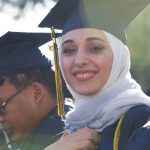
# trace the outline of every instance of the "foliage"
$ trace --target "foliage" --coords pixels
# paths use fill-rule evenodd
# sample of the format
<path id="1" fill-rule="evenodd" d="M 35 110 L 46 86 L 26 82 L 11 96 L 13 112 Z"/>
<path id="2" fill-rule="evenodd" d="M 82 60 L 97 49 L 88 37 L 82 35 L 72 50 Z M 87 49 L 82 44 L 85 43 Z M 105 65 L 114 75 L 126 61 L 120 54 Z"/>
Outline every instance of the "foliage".
<path id="1" fill-rule="evenodd" d="M 0 0 L 0 11 L 5 11 L 5 6 L 11 6 L 11 8 L 18 10 L 15 16 L 13 17 L 16 19 L 20 19 L 26 12 L 26 8 L 28 4 L 32 5 L 32 7 L 34 7 L 38 4 L 42 4 L 44 7 L 45 5 L 46 0 Z M 51 1 L 56 2 L 59 0 L 48 0 Z"/>
<path id="2" fill-rule="evenodd" d="M 133 76 L 141 85 L 144 91 L 145 91 L 150 88 L 150 6 L 148 6 L 131 24 L 128 29 L 128 45 L 130 49 L 131 53 L 131 58 L 132 62 L 131 69 Z"/>
<path id="3" fill-rule="evenodd" d="M 11 6 L 16 6 L 20 9 L 24 9 L 27 4 L 27 3 L 31 2 L 35 5 L 38 3 L 42 3 L 43 5 L 44 1 L 45 0 L 13 0 L 15 1 L 11 0 L 0 0 L 0 5 L 1 11 L 5 5 L 8 4 L 13 5 Z"/>

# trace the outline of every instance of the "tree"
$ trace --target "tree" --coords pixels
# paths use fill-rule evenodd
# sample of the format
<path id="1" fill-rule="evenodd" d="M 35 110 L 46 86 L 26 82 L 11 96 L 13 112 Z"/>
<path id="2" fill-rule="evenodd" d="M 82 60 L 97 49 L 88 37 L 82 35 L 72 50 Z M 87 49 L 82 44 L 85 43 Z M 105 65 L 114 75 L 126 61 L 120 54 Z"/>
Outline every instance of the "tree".
<path id="1" fill-rule="evenodd" d="M 131 24 L 128 29 L 128 45 L 131 52 L 131 57 L 132 62 L 131 69 L 133 77 L 140 83 L 144 91 L 148 91 L 146 90 L 150 89 L 150 41 L 150 6 L 148 6 Z"/>
<path id="2" fill-rule="evenodd" d="M 8 0 L 0 0 L 0 9 L 2 10 L 6 4 L 9 4 L 13 6 L 14 8 L 14 6 L 19 8 L 20 9 L 24 9 L 27 3 L 31 2 L 32 3 L 35 5 L 38 3 L 44 4 L 44 0 L 14 0 L 16 1 Z"/>
<path id="3" fill-rule="evenodd" d="M 44 7 L 46 0 L 0 0 L 0 11 L 4 11 L 5 6 L 7 5 L 11 6 L 11 7 L 16 9 L 17 11 L 18 9 L 18 14 L 17 12 L 16 16 L 13 16 L 17 19 L 19 19 L 23 14 L 24 16 L 26 6 L 28 6 L 26 5 L 30 3 L 34 8 L 35 5 L 40 3 L 40 5 L 41 3 Z M 59 0 L 51 0 L 50 1 L 56 2 Z"/>

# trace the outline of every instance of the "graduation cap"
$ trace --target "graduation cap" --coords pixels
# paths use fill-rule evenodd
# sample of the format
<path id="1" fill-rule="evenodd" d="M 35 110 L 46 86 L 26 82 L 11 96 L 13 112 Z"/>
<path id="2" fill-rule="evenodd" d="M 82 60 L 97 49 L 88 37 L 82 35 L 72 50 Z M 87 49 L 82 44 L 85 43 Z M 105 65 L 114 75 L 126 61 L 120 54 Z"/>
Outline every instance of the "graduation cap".
<path id="1" fill-rule="evenodd" d="M 51 64 L 50 60 L 43 55 L 38 47 L 52 40 L 50 34 L 51 33 L 35 33 L 15 32 L 11 32 L 9 31 L 4 35 L 0 37 L 0 76 L 7 76 L 11 75 L 15 73 L 23 73 L 24 71 L 28 71 L 33 69 L 31 68 L 45 67 L 51 68 Z M 61 105 L 63 104 L 58 101 L 61 100 L 61 102 L 63 98 L 62 94 L 61 97 L 58 97 L 57 98 L 59 106 L 58 107 L 58 112 L 60 108 L 59 108 L 60 106 L 63 114 L 64 109 Z M 58 84 L 60 85 L 56 85 L 56 95 L 58 96 L 58 94 L 57 87 L 62 88 L 62 83 Z M 69 93 L 66 89 L 64 89 L 65 93 L 63 94 L 65 95 Z M 55 33 L 55 37 L 57 37 L 60 35 L 59 33 Z M 0 80 L 0 84 L 4 81 Z"/>
<path id="2" fill-rule="evenodd" d="M 81 28 L 95 28 L 99 29 L 104 30 L 112 34 L 122 41 L 124 43 L 126 43 L 126 31 L 125 31 L 127 27 L 134 18 L 150 3 L 150 0 L 59 0 L 58 2 L 51 10 L 48 14 L 42 21 L 39 25 L 39 27 L 49 27 L 54 26 L 54 28 L 59 29 L 63 31 L 62 34 L 66 34 L 65 33 L 74 29 Z"/>
<path id="3" fill-rule="evenodd" d="M 35 33 L 15 32 L 10 32 L 10 31 L 0 37 L 0 76 L 4 76 L 13 74 L 14 73 L 20 73 L 26 70 L 28 70 L 34 67 L 38 67 L 43 66 L 49 67 L 51 66 L 51 62 L 43 55 L 39 49 L 39 47 L 49 41 L 50 41 L 51 38 L 49 33 Z"/>

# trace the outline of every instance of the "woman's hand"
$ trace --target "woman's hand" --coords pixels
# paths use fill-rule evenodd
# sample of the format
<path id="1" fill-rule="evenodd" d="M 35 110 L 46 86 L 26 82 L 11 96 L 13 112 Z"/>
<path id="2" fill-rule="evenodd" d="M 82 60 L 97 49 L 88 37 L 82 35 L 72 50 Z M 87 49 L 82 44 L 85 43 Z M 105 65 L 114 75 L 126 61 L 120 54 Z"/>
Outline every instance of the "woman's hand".
<path id="1" fill-rule="evenodd" d="M 85 128 L 83 128 L 73 133 L 71 133 L 61 138 L 57 141 L 51 145 L 46 148 L 45 150 L 81 150 L 86 149 L 91 150 L 95 150 L 97 145 L 100 143 L 100 135 L 93 129 Z"/>

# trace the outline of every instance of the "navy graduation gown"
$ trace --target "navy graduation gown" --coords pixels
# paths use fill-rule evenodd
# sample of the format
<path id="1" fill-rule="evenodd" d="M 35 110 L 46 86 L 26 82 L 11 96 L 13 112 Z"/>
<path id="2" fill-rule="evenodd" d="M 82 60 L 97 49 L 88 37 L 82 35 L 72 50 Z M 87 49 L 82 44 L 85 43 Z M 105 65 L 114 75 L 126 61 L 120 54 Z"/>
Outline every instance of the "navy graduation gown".
<path id="1" fill-rule="evenodd" d="M 144 106 L 138 106 L 131 108 L 125 115 L 123 121 L 121 125 L 120 131 L 119 144 L 119 149 L 117 150 L 150 150 L 150 107 Z M 118 122 L 116 122 L 116 123 L 110 126 L 106 127 L 102 133 L 101 134 L 102 139 L 99 147 L 98 150 L 113 150 L 113 140 L 115 132 L 117 125 Z"/>

